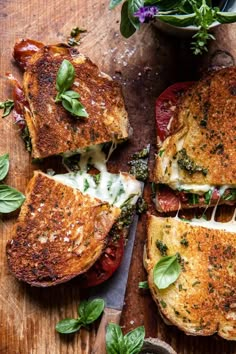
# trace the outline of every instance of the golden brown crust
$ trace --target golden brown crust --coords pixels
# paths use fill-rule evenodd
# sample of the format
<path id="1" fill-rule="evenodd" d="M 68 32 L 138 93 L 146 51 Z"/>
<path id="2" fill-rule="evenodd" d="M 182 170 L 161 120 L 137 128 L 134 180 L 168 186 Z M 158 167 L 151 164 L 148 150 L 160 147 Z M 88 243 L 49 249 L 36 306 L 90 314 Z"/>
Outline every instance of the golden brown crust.
<path id="1" fill-rule="evenodd" d="M 165 218 L 149 216 L 148 222 L 147 258 L 145 264 L 148 274 L 148 279 L 153 298 L 157 303 L 160 310 L 171 323 L 177 326 L 188 334 L 195 335 L 211 335 L 218 331 L 218 335 L 226 339 L 236 340 L 236 277 L 235 273 L 236 269 L 236 240 L 235 233 L 211 229 L 199 226 L 193 226 L 189 223 L 184 222 L 173 218 Z M 156 240 L 162 241 L 168 248 L 167 255 L 175 255 L 178 251 L 183 261 L 183 268 L 177 281 L 166 289 L 160 291 L 155 285 L 153 279 L 153 270 L 155 265 L 161 257 L 160 252 L 156 246 Z M 187 246 L 183 244 L 183 238 L 188 244 Z"/>
<path id="2" fill-rule="evenodd" d="M 206 176 L 201 172 L 196 172 L 191 174 L 187 171 L 182 169 L 177 165 L 180 182 L 188 184 L 236 185 L 236 161 L 235 157 L 236 143 L 236 67 L 230 67 L 213 73 L 196 83 L 185 95 L 177 112 L 178 127 L 173 135 L 169 136 L 164 142 L 161 148 L 164 151 L 161 157 L 157 156 L 155 168 L 153 174 L 153 180 L 158 183 L 170 184 L 171 174 L 171 170 L 176 161 L 176 154 L 179 150 L 184 148 L 189 156 L 197 165 L 202 167 L 207 170 Z"/>
<path id="3" fill-rule="evenodd" d="M 32 56 L 31 60 L 24 75 L 24 92 L 29 103 L 31 112 L 26 110 L 25 116 L 32 141 L 32 154 L 34 158 L 40 158 L 69 151 L 74 151 L 78 149 L 106 142 L 122 140 L 128 138 L 128 118 L 120 86 L 107 75 L 100 72 L 95 64 L 92 63 L 90 59 L 79 53 L 76 49 L 63 45 L 53 45 L 49 46 L 45 46 Z M 57 94 L 56 87 L 56 79 L 57 73 L 63 59 L 69 60 L 74 66 L 76 73 L 76 77 L 71 89 L 78 92 L 81 96 L 80 100 L 89 114 L 88 118 L 77 119 L 64 109 L 60 103 L 53 102 Z"/>
<path id="4" fill-rule="evenodd" d="M 109 205 L 109 204 L 83 194 L 79 191 L 67 186 L 40 172 L 35 172 L 34 176 L 29 183 L 26 193 L 26 200 L 22 207 L 19 217 L 14 230 L 12 240 L 7 243 L 7 253 L 8 263 L 11 270 L 16 277 L 34 286 L 49 286 L 58 284 L 67 281 L 76 276 L 84 272 L 93 265 L 101 254 L 106 244 L 109 231 L 113 224 L 120 214 L 120 209 Z"/>

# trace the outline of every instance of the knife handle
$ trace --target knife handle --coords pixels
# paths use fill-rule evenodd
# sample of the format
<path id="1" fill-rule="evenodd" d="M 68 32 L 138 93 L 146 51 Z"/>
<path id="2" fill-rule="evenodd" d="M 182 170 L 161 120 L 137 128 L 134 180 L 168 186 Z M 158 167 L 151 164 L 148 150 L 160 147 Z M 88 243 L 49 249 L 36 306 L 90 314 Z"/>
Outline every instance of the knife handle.
<path id="1" fill-rule="evenodd" d="M 112 322 L 113 323 L 119 324 L 121 315 L 121 311 L 110 308 L 105 307 L 103 315 L 98 329 L 94 345 L 94 347 L 91 354 L 105 354 L 106 352 L 106 328 L 108 324 Z"/>

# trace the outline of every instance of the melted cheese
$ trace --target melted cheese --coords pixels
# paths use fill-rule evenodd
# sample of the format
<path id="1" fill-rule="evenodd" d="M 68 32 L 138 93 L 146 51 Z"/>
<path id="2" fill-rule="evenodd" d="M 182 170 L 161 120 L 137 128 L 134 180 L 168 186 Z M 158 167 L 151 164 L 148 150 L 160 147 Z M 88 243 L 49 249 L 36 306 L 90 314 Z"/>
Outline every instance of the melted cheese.
<path id="1" fill-rule="evenodd" d="M 120 208 L 128 199 L 130 204 L 135 204 L 137 200 L 141 195 L 141 183 L 133 178 L 126 174 L 114 174 L 104 171 L 100 172 L 100 177 L 97 183 L 95 181 L 95 177 L 88 173 L 84 171 L 80 171 L 76 173 L 71 173 L 55 175 L 53 177 L 54 179 L 74 188 L 79 189 L 83 194 L 87 194 L 91 196 L 107 202 Z"/>
<path id="2" fill-rule="evenodd" d="M 80 154 L 79 165 L 81 171 L 87 171 L 89 165 L 92 165 L 100 171 L 107 171 L 106 163 L 111 154 L 114 150 L 114 146 L 116 147 L 115 143 L 112 143 L 110 150 L 108 154 L 108 158 L 107 159 L 105 154 L 102 150 L 103 146 L 103 144 L 94 145 L 84 149 L 79 149 L 73 152 L 69 152 L 63 153 L 63 158 L 68 158 L 74 155 L 79 154 Z M 65 166 L 67 168 L 66 163 Z"/>
<path id="3" fill-rule="evenodd" d="M 198 218 L 194 218 L 190 220 L 186 220 L 184 221 L 194 226 L 199 226 L 210 229 L 222 230 L 230 232 L 235 232 L 236 234 L 236 209 L 235 207 L 234 213 L 231 220 L 227 222 L 223 222 L 215 221 L 215 217 L 218 205 L 216 205 L 213 210 L 210 221 L 203 218 L 204 217 L 197 219 Z M 177 216 L 176 214 L 175 219 L 180 220 L 177 212 Z"/>
<path id="4" fill-rule="evenodd" d="M 102 150 L 103 144 L 91 146 L 85 149 L 80 149 L 72 153 L 70 152 L 63 154 L 64 159 L 76 154 L 80 154 L 79 165 L 80 169 L 77 173 L 72 172 L 65 174 L 54 175 L 53 178 L 67 185 L 80 190 L 83 194 L 87 194 L 91 196 L 107 202 L 120 208 L 128 199 L 129 204 L 135 204 L 141 195 L 141 183 L 127 174 L 114 174 L 107 172 L 106 163 L 115 149 L 116 147 L 116 142 L 112 142 L 107 158 L 105 154 Z M 100 173 L 96 182 L 96 177 L 86 172 L 88 171 L 89 165 L 93 165 Z"/>
<path id="5" fill-rule="evenodd" d="M 234 220 L 229 221 L 224 223 L 213 220 L 206 220 L 202 218 L 200 219 L 192 219 L 189 223 L 193 226 L 201 226 L 210 229 L 224 230 L 230 232 L 236 232 L 236 221 Z"/>

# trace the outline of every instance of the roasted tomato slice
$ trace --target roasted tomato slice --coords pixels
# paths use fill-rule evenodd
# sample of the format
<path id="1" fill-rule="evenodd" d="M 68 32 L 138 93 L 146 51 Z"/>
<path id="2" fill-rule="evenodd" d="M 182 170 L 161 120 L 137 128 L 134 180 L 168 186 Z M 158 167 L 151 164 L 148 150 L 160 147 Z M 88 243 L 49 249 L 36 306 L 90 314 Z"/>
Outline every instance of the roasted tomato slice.
<path id="1" fill-rule="evenodd" d="M 21 69 L 25 70 L 27 67 L 29 61 L 33 54 L 35 54 L 38 50 L 44 46 L 44 44 L 40 42 L 34 40 L 28 39 L 22 39 L 22 40 L 16 43 L 14 47 L 13 56 L 16 61 L 20 67 Z"/>
<path id="2" fill-rule="evenodd" d="M 169 131 L 168 126 L 172 117 L 173 117 L 177 102 L 183 93 L 190 87 L 195 83 L 193 82 L 184 82 L 182 83 L 176 83 L 169 87 L 157 98 L 156 103 L 156 116 L 157 134 L 159 141 L 163 142 L 170 132 Z"/>
<path id="3" fill-rule="evenodd" d="M 112 275 L 119 266 L 123 257 L 125 241 L 125 237 L 124 232 L 121 231 L 119 237 L 115 240 L 112 236 L 109 240 L 107 246 L 105 250 L 101 256 L 96 262 L 86 273 L 82 274 L 79 278 L 80 285 L 85 288 L 95 286 L 105 281 L 112 276 Z"/>
<path id="4" fill-rule="evenodd" d="M 25 128 L 26 125 L 24 117 L 24 109 L 27 108 L 29 109 L 29 105 L 25 97 L 22 86 L 19 82 L 12 74 L 8 73 L 7 72 L 7 76 L 10 81 L 12 85 L 12 94 L 14 102 L 14 107 L 13 114 L 15 122 L 20 128 L 21 130 Z"/>

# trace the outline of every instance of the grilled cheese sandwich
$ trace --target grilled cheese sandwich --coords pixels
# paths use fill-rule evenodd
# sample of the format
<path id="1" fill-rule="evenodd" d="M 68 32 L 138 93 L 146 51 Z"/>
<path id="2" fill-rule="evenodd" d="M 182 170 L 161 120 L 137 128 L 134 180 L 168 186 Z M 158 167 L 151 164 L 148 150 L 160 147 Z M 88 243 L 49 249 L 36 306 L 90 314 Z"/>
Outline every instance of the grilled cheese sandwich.
<path id="1" fill-rule="evenodd" d="M 110 230 L 120 215 L 122 206 L 125 202 L 135 204 L 141 193 L 140 183 L 127 174 L 112 175 L 105 171 L 100 177 L 91 176 L 85 172 L 54 176 L 49 176 L 41 172 L 35 172 L 34 176 L 29 183 L 26 193 L 26 201 L 23 205 L 13 233 L 13 239 L 7 243 L 7 256 L 10 269 L 17 278 L 34 286 L 52 286 L 69 280 L 74 277 L 87 271 L 99 258 L 107 244 Z"/>
<path id="2" fill-rule="evenodd" d="M 24 107 L 24 114 L 31 140 L 32 146 L 32 158 L 43 158 L 64 153 L 72 152 L 95 145 L 110 142 L 116 143 L 127 139 L 129 134 L 129 126 L 128 117 L 123 97 L 120 86 L 107 75 L 100 71 L 96 65 L 88 58 L 75 49 L 63 44 L 38 47 L 37 51 L 28 58 L 23 80 L 23 89 L 27 103 Z M 80 94 L 80 100 L 88 114 L 88 118 L 75 119 L 62 105 L 55 102 L 55 98 L 57 94 L 56 87 L 56 77 L 61 64 L 64 59 L 67 59 L 73 66 L 75 70 L 75 79 L 71 89 Z"/>
<path id="3" fill-rule="evenodd" d="M 235 161 L 236 141 L 236 118 L 235 114 L 236 108 L 236 67 L 230 67 L 210 74 L 190 88 L 182 97 L 171 124 L 175 127 L 174 131 L 164 140 L 156 157 L 155 167 L 153 173 L 153 181 L 158 184 L 166 185 L 176 192 L 191 193 L 203 196 L 207 193 L 213 194 L 214 191 L 218 192 L 218 198 L 214 199 L 223 204 L 226 200 L 235 201 L 236 197 L 227 199 L 227 192 L 224 196 L 225 191 L 236 190 L 236 165 Z M 188 204 L 189 207 L 194 206 L 200 203 Z M 175 207 L 165 211 L 176 210 L 176 203 Z M 180 205 L 186 207 L 187 202 Z M 161 206 L 157 210 L 162 211 Z M 204 198 L 202 203 L 204 207 Z"/>
<path id="4" fill-rule="evenodd" d="M 147 245 L 145 264 L 148 275 L 148 281 L 153 298 L 157 302 L 159 310 L 168 321 L 183 330 L 186 334 L 197 335 L 211 335 L 215 333 L 226 339 L 236 340 L 236 294 L 235 290 L 236 282 L 236 263 L 235 259 L 236 249 L 236 222 L 227 223 L 209 222 L 205 221 L 201 222 L 188 222 L 175 218 L 167 218 L 148 216 Z M 154 278 L 154 267 L 162 257 L 163 248 L 167 256 L 178 254 L 181 266 L 181 272 L 176 281 L 165 289 L 157 289 Z"/>

